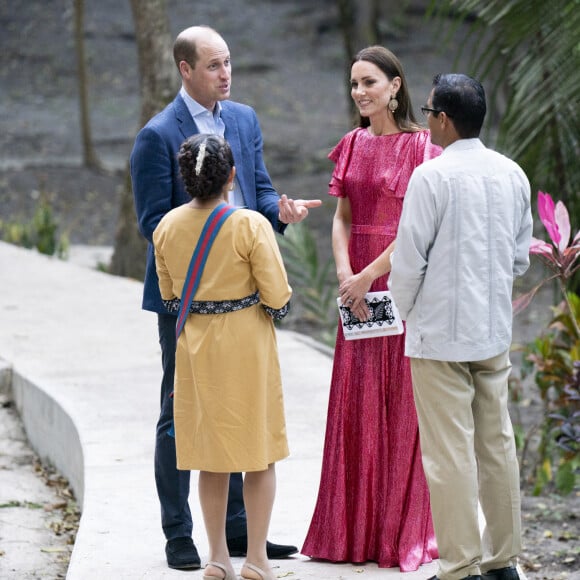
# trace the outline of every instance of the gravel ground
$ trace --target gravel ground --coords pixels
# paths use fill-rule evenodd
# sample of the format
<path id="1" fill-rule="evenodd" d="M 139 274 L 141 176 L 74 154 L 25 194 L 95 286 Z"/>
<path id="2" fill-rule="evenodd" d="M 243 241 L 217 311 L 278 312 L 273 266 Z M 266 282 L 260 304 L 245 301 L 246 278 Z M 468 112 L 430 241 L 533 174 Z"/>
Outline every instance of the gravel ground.
<path id="1" fill-rule="evenodd" d="M 8 396 L 0 394 L 0 478 L 2 482 L 0 490 L 0 578 L 7 580 L 53 580 L 65 578 L 78 524 L 78 510 L 67 481 L 49 467 L 42 464 L 30 448 L 21 421 Z"/>

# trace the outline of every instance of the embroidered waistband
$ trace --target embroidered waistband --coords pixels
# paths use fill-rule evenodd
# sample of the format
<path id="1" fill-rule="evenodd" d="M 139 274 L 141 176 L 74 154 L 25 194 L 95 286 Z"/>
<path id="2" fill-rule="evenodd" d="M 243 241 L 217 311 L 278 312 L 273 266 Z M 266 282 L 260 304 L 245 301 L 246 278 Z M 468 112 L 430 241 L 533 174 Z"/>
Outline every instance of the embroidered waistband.
<path id="1" fill-rule="evenodd" d="M 219 314 L 237 311 L 247 308 L 260 302 L 259 292 L 254 293 L 241 299 L 224 300 L 220 301 L 192 301 L 189 311 L 189 313 L 200 314 Z M 163 303 L 169 313 L 178 313 L 181 301 L 178 297 L 171 300 L 164 300 Z"/>

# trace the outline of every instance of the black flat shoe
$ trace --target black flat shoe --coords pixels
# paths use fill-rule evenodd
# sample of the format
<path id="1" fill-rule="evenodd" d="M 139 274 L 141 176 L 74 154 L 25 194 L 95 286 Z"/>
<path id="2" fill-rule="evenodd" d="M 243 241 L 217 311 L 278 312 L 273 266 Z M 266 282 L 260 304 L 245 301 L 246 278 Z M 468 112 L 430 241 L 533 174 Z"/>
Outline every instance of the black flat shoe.
<path id="1" fill-rule="evenodd" d="M 275 544 L 267 541 L 266 548 L 268 559 L 283 559 L 298 552 L 298 548 L 296 546 Z M 247 553 L 247 535 L 234 538 L 227 538 L 227 546 L 231 557 L 245 557 Z"/>
<path id="2" fill-rule="evenodd" d="M 506 567 L 499 569 L 491 570 L 483 574 L 482 577 L 483 580 L 519 580 L 519 575 L 515 567 Z"/>
<path id="3" fill-rule="evenodd" d="M 165 550 L 168 566 L 173 569 L 186 570 L 191 570 L 201 568 L 201 561 L 196 548 L 191 537 L 181 537 L 167 541 Z"/>

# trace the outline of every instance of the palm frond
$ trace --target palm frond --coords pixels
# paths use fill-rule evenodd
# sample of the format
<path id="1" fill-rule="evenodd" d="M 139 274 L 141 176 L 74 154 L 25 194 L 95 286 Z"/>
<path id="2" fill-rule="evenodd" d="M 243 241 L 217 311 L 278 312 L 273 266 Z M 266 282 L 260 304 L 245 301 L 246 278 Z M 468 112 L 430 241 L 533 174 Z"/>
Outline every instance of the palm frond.
<path id="1" fill-rule="evenodd" d="M 502 91 L 507 93 L 507 103 L 499 125 L 497 147 L 503 152 L 512 157 L 523 166 L 534 188 L 552 192 L 567 203 L 575 222 L 580 219 L 580 162 L 580 109 L 578 96 L 580 92 L 580 0 L 554 0 L 548 3 L 543 0 L 432 0 L 429 9 L 429 16 L 445 21 L 446 25 L 444 48 L 449 41 L 449 30 L 456 34 L 460 25 L 469 22 L 469 46 L 475 47 L 466 72 L 491 86 L 490 103 L 494 110 Z"/>

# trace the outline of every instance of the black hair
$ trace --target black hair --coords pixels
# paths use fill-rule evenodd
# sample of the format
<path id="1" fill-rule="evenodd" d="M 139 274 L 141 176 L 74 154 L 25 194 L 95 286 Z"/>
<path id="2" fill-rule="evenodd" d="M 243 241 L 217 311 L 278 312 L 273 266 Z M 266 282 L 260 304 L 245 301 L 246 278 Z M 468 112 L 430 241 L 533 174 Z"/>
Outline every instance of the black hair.
<path id="1" fill-rule="evenodd" d="M 220 196 L 234 166 L 233 154 L 229 145 L 225 139 L 215 134 L 196 134 L 185 141 L 181 146 L 177 156 L 181 174 L 186 191 L 191 197 L 201 200 L 209 200 Z"/>
<path id="2" fill-rule="evenodd" d="M 464 139 L 478 137 L 486 114 L 486 99 L 484 89 L 480 82 L 464 74 L 439 74 L 434 77 L 433 82 L 432 107 L 437 110 L 444 112 L 450 117 L 459 136 Z"/>

